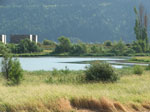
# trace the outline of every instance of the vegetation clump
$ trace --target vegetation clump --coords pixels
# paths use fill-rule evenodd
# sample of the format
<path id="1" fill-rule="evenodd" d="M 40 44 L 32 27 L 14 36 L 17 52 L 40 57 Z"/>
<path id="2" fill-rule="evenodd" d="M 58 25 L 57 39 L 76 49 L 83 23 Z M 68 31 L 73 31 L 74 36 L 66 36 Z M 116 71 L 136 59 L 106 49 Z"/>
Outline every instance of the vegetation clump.
<path id="1" fill-rule="evenodd" d="M 69 52 L 71 48 L 71 42 L 69 38 L 63 36 L 58 38 L 59 43 L 56 47 L 55 51 L 53 52 L 57 53 L 60 53 Z"/>
<path id="2" fill-rule="evenodd" d="M 141 75 L 142 75 L 144 70 L 141 66 L 137 65 L 135 66 L 134 66 L 133 70 L 134 74 Z"/>
<path id="3" fill-rule="evenodd" d="M 1 53 L 2 53 L 3 58 L 2 61 L 1 66 L 2 66 L 1 68 L 2 74 L 5 78 L 7 80 L 8 84 L 14 85 L 18 85 L 21 81 L 23 77 L 23 69 L 21 67 L 20 62 L 16 59 L 12 59 L 12 55 L 11 55 L 6 47 L 4 47 Z"/>
<path id="4" fill-rule="evenodd" d="M 150 70 L 150 63 L 146 68 L 146 70 Z"/>
<path id="5" fill-rule="evenodd" d="M 107 46 L 112 46 L 112 42 L 109 40 L 108 40 L 104 42 L 104 45 Z"/>
<path id="6" fill-rule="evenodd" d="M 63 70 L 64 69 L 60 70 L 54 69 L 50 72 L 50 74 L 46 80 L 47 83 L 58 83 L 56 84 L 60 83 L 62 84 L 63 83 L 81 83 L 85 82 L 85 76 L 82 71 L 72 71 L 67 68 L 67 67 Z"/>
<path id="7" fill-rule="evenodd" d="M 86 73 L 86 80 L 91 81 L 95 81 L 110 82 L 114 82 L 118 80 L 119 78 L 118 74 L 117 74 L 110 64 L 106 63 L 100 63 L 96 62 L 90 65 L 90 66 L 86 68 L 85 75 Z"/>
<path id="8" fill-rule="evenodd" d="M 44 40 L 43 43 L 43 45 L 52 45 L 50 46 L 55 45 L 57 44 L 51 40 Z"/>

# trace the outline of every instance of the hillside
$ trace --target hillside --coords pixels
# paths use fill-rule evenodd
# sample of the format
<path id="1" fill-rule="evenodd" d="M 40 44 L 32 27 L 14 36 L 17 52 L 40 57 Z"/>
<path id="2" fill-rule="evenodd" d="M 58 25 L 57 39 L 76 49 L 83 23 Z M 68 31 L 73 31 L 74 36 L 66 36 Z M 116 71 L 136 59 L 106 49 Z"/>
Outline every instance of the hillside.
<path id="1" fill-rule="evenodd" d="M 134 40 L 135 36 L 133 30 L 135 17 L 134 13 L 133 8 L 141 3 L 147 8 L 147 12 L 150 12 L 150 9 L 148 9 L 150 2 L 149 0 L 0 0 L 0 33 L 2 34 L 6 33 L 7 35 L 14 34 L 38 34 L 40 41 L 47 39 L 56 40 L 58 37 L 63 35 L 72 38 L 72 40 L 79 39 L 86 42 L 102 42 L 106 40 L 118 40 L 121 38 L 127 42 Z"/>

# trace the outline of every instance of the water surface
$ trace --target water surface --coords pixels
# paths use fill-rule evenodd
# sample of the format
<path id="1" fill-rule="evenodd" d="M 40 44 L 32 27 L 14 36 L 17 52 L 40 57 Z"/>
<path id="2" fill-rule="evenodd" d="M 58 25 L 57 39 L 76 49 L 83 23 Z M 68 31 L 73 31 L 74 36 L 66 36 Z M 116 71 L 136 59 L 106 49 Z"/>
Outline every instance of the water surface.
<path id="1" fill-rule="evenodd" d="M 74 62 L 91 61 L 98 60 L 105 61 L 112 64 L 112 66 L 116 68 L 120 68 L 133 65 L 136 63 L 122 63 L 124 62 L 121 62 L 125 60 L 129 58 L 122 58 L 106 57 L 27 57 L 25 58 L 21 57 L 17 59 L 21 60 L 20 61 L 22 68 L 25 70 L 31 71 L 44 70 L 48 71 L 49 70 L 53 70 L 55 68 L 60 70 L 61 69 L 65 69 L 66 67 L 71 70 L 84 70 L 86 66 L 90 65 L 88 64 L 81 63 L 79 64 L 80 63 L 76 63 Z M 0 63 L 1 61 L 2 57 L 1 59 L 0 57 Z"/>

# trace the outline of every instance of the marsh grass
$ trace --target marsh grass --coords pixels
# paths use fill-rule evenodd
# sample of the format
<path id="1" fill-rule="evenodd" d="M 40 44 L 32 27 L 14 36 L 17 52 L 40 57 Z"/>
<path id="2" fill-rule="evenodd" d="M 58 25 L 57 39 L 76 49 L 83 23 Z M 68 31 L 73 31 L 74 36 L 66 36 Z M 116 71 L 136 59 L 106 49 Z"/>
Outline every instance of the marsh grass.
<path id="1" fill-rule="evenodd" d="M 47 83 L 56 84 L 62 83 L 61 84 L 63 83 L 66 84 L 70 83 L 74 84 L 73 83 L 79 84 L 80 83 L 84 83 L 85 81 L 85 76 L 83 71 L 72 71 L 66 68 L 65 70 L 61 70 L 53 69 L 53 72 L 52 70 L 46 80 Z"/>
<path id="2" fill-rule="evenodd" d="M 125 67 L 121 69 L 115 69 L 115 70 L 120 77 L 128 75 L 132 75 L 133 73 L 133 67 Z"/>
<path id="3" fill-rule="evenodd" d="M 136 109 L 139 110 L 147 108 L 150 106 L 149 103 L 143 103 L 146 102 L 150 102 L 150 71 L 144 71 L 143 75 L 140 75 L 142 76 L 130 74 L 132 75 L 122 75 L 121 79 L 118 82 L 114 83 L 100 83 L 102 82 L 96 83 L 87 83 L 69 82 L 61 83 L 57 80 L 56 82 L 50 83 L 46 83 L 45 81 L 52 73 L 49 71 L 43 71 L 29 72 L 25 71 L 24 74 L 24 79 L 20 86 L 8 86 L 4 85 L 5 81 L 0 75 L 0 111 L 5 112 L 17 112 L 21 111 L 28 112 L 33 112 L 37 111 L 42 112 L 40 111 L 47 112 L 56 112 L 54 111 L 62 112 L 66 110 L 66 109 L 72 109 L 68 111 L 70 111 L 83 110 L 85 106 L 91 103 L 91 98 L 94 103 L 96 104 L 84 109 L 86 110 L 88 109 L 92 111 L 92 107 L 93 109 L 97 104 L 96 102 L 100 103 L 102 101 L 98 99 L 104 97 L 105 97 L 114 101 L 113 103 L 110 101 L 111 106 L 115 106 L 115 108 L 121 108 L 122 104 L 125 109 L 128 104 L 130 108 L 134 110 Z M 71 71 L 73 73 L 63 76 L 64 77 L 68 78 L 69 81 L 71 77 L 75 77 L 72 75 L 80 75 L 83 71 L 79 71 L 75 72 Z M 59 80 L 60 75 L 54 77 Z M 115 103 L 116 101 L 120 103 L 119 104 Z M 60 99 L 64 99 L 62 100 L 60 102 Z M 70 104 L 72 108 L 69 107 Z M 140 105 L 139 107 L 136 105 Z M 121 72 L 124 73 L 125 71 Z M 102 103 L 105 104 L 105 102 Z M 86 102 L 88 103 L 83 103 Z M 61 109 L 63 110 L 58 110 Z"/>
<path id="4" fill-rule="evenodd" d="M 150 56 L 136 56 L 138 57 L 134 57 L 130 59 L 130 61 L 139 62 L 150 62 Z"/>

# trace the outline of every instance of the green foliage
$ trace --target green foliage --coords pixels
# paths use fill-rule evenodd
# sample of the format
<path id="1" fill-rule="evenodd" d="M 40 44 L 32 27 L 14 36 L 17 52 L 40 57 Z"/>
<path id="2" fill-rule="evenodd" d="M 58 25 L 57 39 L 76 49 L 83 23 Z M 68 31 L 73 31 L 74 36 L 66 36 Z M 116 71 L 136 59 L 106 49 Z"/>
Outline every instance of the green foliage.
<path id="1" fill-rule="evenodd" d="M 104 45 L 107 46 L 112 46 L 112 42 L 109 40 L 108 40 L 104 42 Z"/>
<path id="2" fill-rule="evenodd" d="M 66 70 L 62 70 L 52 69 L 54 70 L 50 72 L 50 76 L 47 78 L 46 82 L 49 83 L 81 83 L 85 82 L 85 76 L 82 71 L 72 71 L 67 68 L 64 69 Z"/>
<path id="3" fill-rule="evenodd" d="M 10 78 L 11 69 L 13 62 L 12 61 L 12 57 L 9 53 L 5 52 L 3 52 L 2 55 L 3 57 L 1 65 L 2 65 L 1 69 L 2 73 L 5 78 L 5 79 L 9 80 Z"/>
<path id="4" fill-rule="evenodd" d="M 148 52 L 149 47 L 148 49 L 146 43 L 146 40 L 136 40 L 138 41 L 134 41 L 132 45 L 132 49 L 137 53 L 144 53 Z"/>
<path id="5" fill-rule="evenodd" d="M 72 44 L 71 46 L 71 42 L 69 38 L 63 36 L 58 38 L 59 43 L 56 47 L 54 52 L 56 53 L 60 53 L 69 52 L 71 48 Z"/>
<path id="6" fill-rule="evenodd" d="M 111 51 L 112 54 L 113 52 L 116 56 L 120 56 L 125 55 L 126 52 L 124 52 L 128 49 L 127 48 L 125 44 L 121 39 L 120 41 L 113 44 Z"/>
<path id="7" fill-rule="evenodd" d="M 142 52 L 147 52 L 149 49 L 148 34 L 147 28 L 148 24 L 147 26 L 147 19 L 148 21 L 146 12 L 144 12 L 144 8 L 141 4 L 140 6 L 139 9 L 139 13 L 135 7 L 134 10 L 134 11 L 136 15 L 136 20 L 135 24 L 134 31 L 136 35 L 136 37 L 137 43 L 135 44 L 139 44 L 133 47 L 137 47 L 136 46 L 138 47 L 136 52 L 138 52 L 139 49 L 141 53 L 141 48 L 142 50 Z"/>
<path id="8" fill-rule="evenodd" d="M 53 76 L 61 74 L 61 75 L 65 74 L 66 75 L 70 73 L 71 72 L 67 67 L 66 65 L 65 69 L 60 70 L 54 69 L 51 71 L 51 73 Z"/>
<path id="9" fill-rule="evenodd" d="M 127 56 L 134 55 L 135 53 L 135 51 L 131 48 L 127 48 L 124 55 Z"/>
<path id="10" fill-rule="evenodd" d="M 43 45 L 48 45 L 52 46 L 56 45 L 56 43 L 50 40 L 44 40 L 43 43 Z"/>
<path id="11" fill-rule="evenodd" d="M 86 80 L 89 81 L 97 81 L 110 82 L 114 82 L 118 80 L 119 79 L 118 74 L 117 75 L 115 71 L 110 64 L 106 63 L 99 63 L 97 62 L 92 64 L 88 67 L 87 67 L 85 72 L 86 76 Z"/>
<path id="12" fill-rule="evenodd" d="M 138 41 L 134 41 L 132 45 L 132 49 L 137 53 L 142 53 L 143 52 L 142 48 L 139 43 Z"/>
<path id="13" fill-rule="evenodd" d="M 6 49 L 5 43 L 4 45 L 1 41 L 0 43 L 0 55 L 2 52 L 3 54 Z M 8 50 L 8 49 L 7 48 L 7 50 Z"/>
<path id="14" fill-rule="evenodd" d="M 103 48 L 102 46 L 92 45 L 91 49 L 91 53 L 104 53 Z"/>
<path id="15" fill-rule="evenodd" d="M 17 52 L 20 53 L 30 53 L 37 52 L 41 52 L 42 50 L 35 42 L 31 42 L 29 39 L 25 39 L 23 40 L 18 44 L 17 48 Z"/>
<path id="16" fill-rule="evenodd" d="M 73 54 L 78 54 L 79 55 L 88 53 L 87 52 L 87 48 L 86 44 L 82 43 L 77 43 L 79 44 L 74 44 L 71 48 L 70 53 Z"/>
<path id="17" fill-rule="evenodd" d="M 139 65 L 135 65 L 133 69 L 133 73 L 138 75 L 142 75 L 144 71 L 143 67 L 142 67 Z"/>
<path id="18" fill-rule="evenodd" d="M 146 65 L 146 70 L 150 70 L 150 63 L 147 67 Z"/>
<path id="19" fill-rule="evenodd" d="M 120 76 L 123 77 L 121 76 L 132 75 L 133 73 L 133 68 L 131 67 L 124 67 L 120 69 L 116 69 L 116 73 L 120 75 L 118 76 Z"/>
<path id="20" fill-rule="evenodd" d="M 18 46 L 15 44 L 7 44 L 7 46 L 10 50 L 12 53 L 17 53 L 18 51 Z"/>
<path id="21" fill-rule="evenodd" d="M 11 85 L 12 84 L 16 85 L 20 84 L 21 81 L 23 77 L 23 69 L 21 67 L 19 60 L 15 59 L 11 61 L 13 62 L 12 63 L 9 75 L 9 80 Z"/>
<path id="22" fill-rule="evenodd" d="M 22 68 L 21 67 L 20 62 L 16 59 L 13 60 L 11 54 L 8 52 L 6 51 L 2 53 L 3 57 L 2 62 L 2 66 L 1 68 L 2 74 L 4 77 L 9 83 L 10 84 L 17 84 L 17 86 L 20 82 L 23 76 L 22 72 L 23 72 Z"/>

